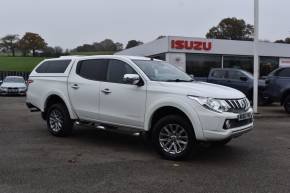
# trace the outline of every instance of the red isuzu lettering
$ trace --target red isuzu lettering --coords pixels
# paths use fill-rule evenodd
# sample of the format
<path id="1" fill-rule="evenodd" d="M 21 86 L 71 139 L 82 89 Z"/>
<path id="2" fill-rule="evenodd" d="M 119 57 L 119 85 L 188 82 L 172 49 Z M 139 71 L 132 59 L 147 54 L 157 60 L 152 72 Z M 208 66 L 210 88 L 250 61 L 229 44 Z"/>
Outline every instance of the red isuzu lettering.
<path id="1" fill-rule="evenodd" d="M 179 40 L 172 40 L 171 43 L 171 48 L 176 49 L 181 49 L 194 50 L 198 50 L 203 51 L 201 50 L 208 51 L 212 49 L 212 42 L 195 41 Z"/>

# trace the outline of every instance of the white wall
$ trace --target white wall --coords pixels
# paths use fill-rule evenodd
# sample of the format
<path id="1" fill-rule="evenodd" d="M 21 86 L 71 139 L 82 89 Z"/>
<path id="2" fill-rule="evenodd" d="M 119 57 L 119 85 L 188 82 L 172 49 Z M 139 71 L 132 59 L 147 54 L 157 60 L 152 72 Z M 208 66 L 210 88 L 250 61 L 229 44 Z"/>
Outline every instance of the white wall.
<path id="1" fill-rule="evenodd" d="M 186 70 L 186 54 L 184 53 L 166 53 L 166 61 L 171 64 L 173 64 L 177 67 L 185 72 Z"/>
<path id="2" fill-rule="evenodd" d="M 157 40 L 129 49 L 117 53 L 115 54 L 123 55 L 146 56 L 156 55 L 156 54 L 172 52 L 175 53 L 208 53 L 212 54 L 235 55 L 253 55 L 253 42 L 247 41 L 223 40 L 212 39 L 198 38 L 186 37 L 170 36 L 162 39 Z M 281 57 L 290 58 L 290 44 L 269 43 L 265 42 L 258 42 L 258 51 L 260 56 L 266 56 Z M 191 49 L 192 50 L 184 49 L 171 49 L 171 40 L 199 41 L 208 42 L 212 42 L 212 49 L 207 51 L 205 50 L 200 51 Z"/>

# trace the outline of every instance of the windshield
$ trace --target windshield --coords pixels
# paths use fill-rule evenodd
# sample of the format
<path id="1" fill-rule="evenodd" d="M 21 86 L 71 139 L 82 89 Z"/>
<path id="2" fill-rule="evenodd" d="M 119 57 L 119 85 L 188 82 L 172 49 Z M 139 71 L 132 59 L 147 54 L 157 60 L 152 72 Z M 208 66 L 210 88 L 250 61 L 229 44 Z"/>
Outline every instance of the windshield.
<path id="1" fill-rule="evenodd" d="M 24 83 L 24 79 L 21 77 L 6 77 L 4 80 L 4 82 L 9 83 Z"/>
<path id="2" fill-rule="evenodd" d="M 147 75 L 150 80 L 157 81 L 179 82 L 190 82 L 194 80 L 188 75 L 176 67 L 163 61 L 147 60 L 133 60 L 136 65 Z"/>

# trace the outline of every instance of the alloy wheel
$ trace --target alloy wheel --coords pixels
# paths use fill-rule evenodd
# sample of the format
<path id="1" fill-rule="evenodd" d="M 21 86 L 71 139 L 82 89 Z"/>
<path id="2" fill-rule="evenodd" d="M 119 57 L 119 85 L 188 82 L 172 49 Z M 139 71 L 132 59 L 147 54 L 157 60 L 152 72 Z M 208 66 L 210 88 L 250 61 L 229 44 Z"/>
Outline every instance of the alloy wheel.
<path id="1" fill-rule="evenodd" d="M 61 112 L 56 109 L 55 109 L 50 112 L 49 121 L 50 128 L 55 132 L 59 132 L 62 128 L 63 127 L 64 119 L 61 113 Z"/>
<path id="2" fill-rule="evenodd" d="M 179 154 L 183 152 L 186 149 L 189 142 L 188 135 L 187 131 L 180 125 L 178 124 L 168 124 L 161 128 L 159 135 L 159 142 L 164 151 L 173 155 Z"/>

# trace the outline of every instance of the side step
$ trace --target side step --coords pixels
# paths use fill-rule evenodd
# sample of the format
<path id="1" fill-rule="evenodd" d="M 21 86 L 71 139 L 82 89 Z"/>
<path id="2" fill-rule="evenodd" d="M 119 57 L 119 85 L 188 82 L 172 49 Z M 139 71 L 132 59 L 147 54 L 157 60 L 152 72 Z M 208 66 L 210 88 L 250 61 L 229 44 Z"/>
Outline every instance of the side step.
<path id="1" fill-rule="evenodd" d="M 75 122 L 77 125 L 81 125 L 83 124 L 89 126 L 95 127 L 97 129 L 105 131 L 117 132 L 118 133 L 129 134 L 135 136 L 140 136 L 142 135 L 142 131 L 138 130 L 138 129 L 122 127 L 114 126 L 115 125 L 103 124 L 94 123 L 83 121 L 77 121 Z"/>

